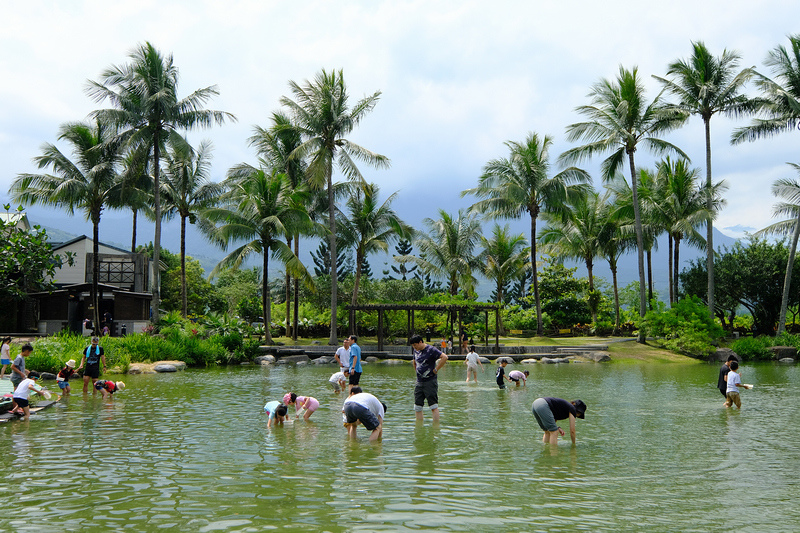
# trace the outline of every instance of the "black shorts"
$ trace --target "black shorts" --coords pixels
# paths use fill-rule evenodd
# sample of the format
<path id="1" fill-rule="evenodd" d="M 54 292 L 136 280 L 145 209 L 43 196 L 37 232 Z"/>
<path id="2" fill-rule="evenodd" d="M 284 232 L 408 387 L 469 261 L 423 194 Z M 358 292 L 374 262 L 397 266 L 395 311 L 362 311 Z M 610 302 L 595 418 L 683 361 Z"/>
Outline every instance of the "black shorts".
<path id="1" fill-rule="evenodd" d="M 99 363 L 95 364 L 87 365 L 84 370 L 84 377 L 88 376 L 88 377 L 96 379 L 99 378 L 100 372 Z"/>
<path id="2" fill-rule="evenodd" d="M 29 400 L 27 399 L 20 398 L 14 397 L 14 400 L 19 408 L 29 407 Z"/>
<path id="3" fill-rule="evenodd" d="M 349 402 L 344 405 L 344 413 L 348 423 L 352 423 L 359 421 L 363 424 L 365 428 L 371 431 L 377 429 L 380 424 L 380 420 L 367 408 L 354 402 Z"/>
<path id="4" fill-rule="evenodd" d="M 430 409 L 438 409 L 438 380 L 435 378 L 427 381 L 416 381 L 414 392 L 415 411 L 421 411 L 426 399 Z"/>
<path id="5" fill-rule="evenodd" d="M 360 381 L 361 372 L 351 372 L 349 376 L 349 384 L 352 385 L 358 385 Z"/>

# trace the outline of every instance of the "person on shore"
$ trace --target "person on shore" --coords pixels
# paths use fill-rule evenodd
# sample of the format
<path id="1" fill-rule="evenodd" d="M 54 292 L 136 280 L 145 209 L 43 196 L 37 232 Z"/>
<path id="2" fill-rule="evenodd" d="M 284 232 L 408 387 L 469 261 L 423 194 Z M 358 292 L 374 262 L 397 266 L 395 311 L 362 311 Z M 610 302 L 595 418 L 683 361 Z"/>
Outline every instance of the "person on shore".
<path id="1" fill-rule="evenodd" d="M 465 363 L 467 367 L 467 373 L 466 382 L 470 382 L 470 374 L 472 374 L 474 378 L 475 383 L 477 383 L 477 371 L 479 366 L 483 372 L 485 371 L 480 360 L 479 356 L 475 350 L 475 345 L 470 345 L 465 359 Z"/>
<path id="2" fill-rule="evenodd" d="M 57 376 L 57 381 L 59 388 L 63 391 L 65 395 L 69 395 L 71 391 L 69 383 L 70 378 L 74 375 L 75 371 L 75 367 L 76 363 L 74 359 L 70 359 L 60 371 Z"/>
<path id="3" fill-rule="evenodd" d="M 283 404 L 287 406 L 294 406 L 296 410 L 296 418 L 300 419 L 301 415 L 306 422 L 310 417 L 319 407 L 319 401 L 312 397 L 299 396 L 295 393 L 291 392 L 286 394 L 283 399 Z"/>
<path id="4" fill-rule="evenodd" d="M 569 419 L 570 435 L 573 446 L 576 442 L 576 433 L 575 422 L 576 418 L 584 419 L 587 406 L 582 400 L 578 400 L 568 401 L 563 399 L 551 397 L 544 398 L 537 398 L 532 405 L 532 412 L 539 426 L 544 432 L 542 442 L 546 444 L 557 445 L 558 435 L 565 436 L 565 431 L 555 423 L 559 420 Z"/>
<path id="5" fill-rule="evenodd" d="M 363 424 L 365 428 L 371 432 L 369 441 L 372 442 L 382 439 L 382 426 L 386 410 L 386 405 L 371 394 L 363 392 L 360 386 L 354 386 L 351 390 L 349 396 L 345 401 L 342 410 L 344 417 L 344 425 L 348 430 L 348 434 L 351 439 L 355 439 L 357 427 L 359 423 Z"/>
<path id="6" fill-rule="evenodd" d="M 349 376 L 350 358 L 350 341 L 349 337 L 344 339 L 342 346 L 337 349 L 334 358 L 340 367 L 342 373 Z"/>
<path id="7" fill-rule="evenodd" d="M 357 336 L 351 335 L 349 338 L 349 353 L 350 357 L 349 372 L 349 384 L 351 389 L 355 386 L 359 385 L 362 372 L 362 364 L 361 349 L 357 342 Z"/>
<path id="8" fill-rule="evenodd" d="M 44 396 L 44 390 L 36 387 L 35 384 L 40 375 L 36 372 L 29 372 L 26 378 L 22 380 L 13 393 L 13 399 L 16 406 L 10 412 L 24 417 L 24 420 L 29 420 L 30 413 L 29 400 L 29 393 L 33 392 Z"/>
<path id="9" fill-rule="evenodd" d="M 735 355 L 729 355 L 726 361 L 720 369 L 719 374 L 717 387 L 720 391 L 722 395 L 726 398 L 724 405 L 728 406 L 727 400 L 727 375 L 730 370 L 730 366 L 733 361 L 738 361 Z"/>
<path id="10" fill-rule="evenodd" d="M 520 386 L 520 382 L 522 382 L 523 386 L 526 386 L 527 380 L 528 375 L 529 377 L 529 370 L 522 371 L 516 370 L 512 370 L 514 371 L 509 372 L 508 376 L 510 380 L 516 384 L 516 388 Z"/>
<path id="11" fill-rule="evenodd" d="M 125 386 L 124 382 L 120 381 L 115 382 L 108 380 L 99 380 L 94 383 L 94 388 L 102 393 L 103 399 L 110 398 L 114 392 L 124 390 Z"/>
<path id="12" fill-rule="evenodd" d="M 739 391 L 739 386 L 748 389 L 752 387 L 750 385 L 746 385 L 741 382 L 741 375 L 737 371 L 739 367 L 738 361 L 735 360 L 730 362 L 730 370 L 726 376 L 727 393 L 725 407 L 729 408 L 734 405 L 741 410 L 741 403 Z"/>
<path id="13" fill-rule="evenodd" d="M 284 420 L 288 420 L 288 412 L 287 407 L 278 401 L 270 401 L 265 404 L 264 409 L 265 412 L 268 416 L 268 420 L 267 427 L 270 428 L 275 423 L 283 424 Z"/>
<path id="14" fill-rule="evenodd" d="M 460 352 L 461 354 L 465 354 L 468 353 L 468 349 L 469 345 L 468 341 L 468 337 L 465 331 L 463 330 L 462 329 L 460 336 L 460 345 L 461 343 Z"/>
<path id="15" fill-rule="evenodd" d="M 103 348 L 99 346 L 99 337 L 93 336 L 91 340 L 91 344 L 84 349 L 80 365 L 77 370 L 84 369 L 83 376 L 83 394 L 87 393 L 89 381 L 91 381 L 94 394 L 95 385 L 101 373 L 106 370 L 106 361 Z"/>
<path id="16" fill-rule="evenodd" d="M 412 362 L 416 377 L 414 392 L 414 406 L 416 421 L 423 421 L 423 407 L 427 400 L 434 421 L 439 421 L 438 388 L 438 381 L 437 376 L 439 371 L 446 363 L 448 358 L 446 354 L 427 344 L 420 335 L 413 335 L 410 340 L 413 351 L 413 357 Z"/>
<path id="17" fill-rule="evenodd" d="M 12 364 L 10 357 L 10 344 L 12 339 L 9 335 L 0 341 L 0 365 L 2 365 L 2 369 L 0 371 L 0 379 L 3 379 L 5 375 L 7 367 Z"/>
<path id="18" fill-rule="evenodd" d="M 505 375 L 505 368 L 508 364 L 506 359 L 500 359 L 496 371 L 496 383 L 500 389 L 505 389 L 505 381 L 512 382 L 512 381 L 509 377 Z"/>
<path id="19" fill-rule="evenodd" d="M 447 354 L 447 341 L 445 337 L 443 336 L 441 341 L 440 344 L 441 348 L 441 352 Z"/>
<path id="20" fill-rule="evenodd" d="M 334 392 L 337 394 L 346 387 L 346 378 L 345 374 L 341 371 L 332 374 L 328 381 L 332 386 L 334 388 Z"/>

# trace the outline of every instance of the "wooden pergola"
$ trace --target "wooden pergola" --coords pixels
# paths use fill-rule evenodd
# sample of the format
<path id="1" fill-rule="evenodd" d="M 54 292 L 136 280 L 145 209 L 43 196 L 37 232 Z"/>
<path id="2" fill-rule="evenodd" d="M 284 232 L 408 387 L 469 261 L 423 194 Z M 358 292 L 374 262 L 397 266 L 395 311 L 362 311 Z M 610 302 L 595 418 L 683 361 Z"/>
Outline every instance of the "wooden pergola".
<path id="1" fill-rule="evenodd" d="M 414 311 L 428 311 L 447 312 L 451 316 L 458 315 L 458 331 L 462 331 L 462 312 L 467 311 L 480 311 L 484 313 L 486 335 L 484 344 L 489 347 L 488 336 L 489 312 L 494 311 L 495 315 L 495 353 L 499 353 L 500 304 L 476 303 L 467 305 L 457 304 L 432 305 L 426 304 L 379 304 L 345 305 L 349 312 L 351 333 L 356 322 L 356 311 L 378 311 L 378 317 L 377 335 L 378 341 L 378 351 L 384 351 L 384 312 L 389 311 L 407 311 L 407 333 L 409 338 L 415 332 Z M 461 353 L 461 343 L 453 343 L 458 345 L 459 353 Z M 449 337 L 452 342 L 452 330 Z"/>

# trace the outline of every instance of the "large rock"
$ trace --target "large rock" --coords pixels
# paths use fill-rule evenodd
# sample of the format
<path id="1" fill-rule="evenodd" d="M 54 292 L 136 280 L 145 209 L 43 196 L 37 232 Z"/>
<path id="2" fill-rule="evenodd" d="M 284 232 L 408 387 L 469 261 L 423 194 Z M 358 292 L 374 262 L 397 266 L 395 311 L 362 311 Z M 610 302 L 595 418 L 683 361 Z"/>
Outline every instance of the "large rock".
<path id="1" fill-rule="evenodd" d="M 48 372 L 41 372 L 40 375 L 40 379 L 43 380 L 55 380 L 57 376 L 55 374 Z"/>
<path id="2" fill-rule="evenodd" d="M 289 355 L 281 357 L 279 361 L 280 364 L 287 364 L 291 363 L 300 364 L 307 364 L 310 360 L 308 356 L 304 353 L 300 355 Z"/>
<path id="3" fill-rule="evenodd" d="M 789 357 L 780 359 L 779 360 L 778 362 L 783 363 L 792 364 L 796 362 L 795 359 L 791 358 L 792 357 Z"/>
<path id="4" fill-rule="evenodd" d="M 368 363 L 375 363 L 379 362 L 379 358 L 378 358 L 374 356 L 368 356 L 364 361 Z"/>
<path id="5" fill-rule="evenodd" d="M 731 355 L 735 356 L 737 360 L 742 360 L 734 351 L 729 348 L 718 348 L 715 352 L 710 358 L 710 362 L 726 362 L 729 356 Z"/>
<path id="6" fill-rule="evenodd" d="M 523 359 L 521 362 L 521 364 L 535 364 L 539 362 L 537 359 L 533 358 L 529 358 L 527 359 Z"/>
<path id="7" fill-rule="evenodd" d="M 776 360 L 779 360 L 787 358 L 796 359 L 797 357 L 797 350 L 795 347 L 787 346 L 774 346 L 769 348 L 773 355 Z"/>
<path id="8" fill-rule="evenodd" d="M 502 356 L 504 357 L 500 357 L 496 358 L 495 363 L 498 364 L 505 362 L 508 364 L 513 364 L 514 362 L 513 358 Z"/>
<path id="9" fill-rule="evenodd" d="M 388 365 L 398 365 L 407 362 L 400 359 L 386 359 L 388 360 L 384 360 L 384 363 Z"/>
<path id="10" fill-rule="evenodd" d="M 611 361 L 611 359 L 610 355 L 606 352 L 599 351 L 597 352 L 593 352 L 591 355 L 592 360 L 596 362 L 607 362 Z"/>
<path id="11" fill-rule="evenodd" d="M 149 364 L 141 363 L 133 363 L 129 365 L 127 374 L 154 374 L 153 365 Z"/>
<path id="12" fill-rule="evenodd" d="M 274 355 L 264 355 L 260 356 L 257 356 L 254 361 L 256 364 L 265 365 L 273 364 L 276 360 Z"/>
<path id="13" fill-rule="evenodd" d="M 486 357 L 481 356 L 479 359 L 482 364 L 491 364 L 491 361 Z"/>
<path id="14" fill-rule="evenodd" d="M 321 356 L 311 361 L 315 364 L 330 364 L 335 362 L 334 358 L 329 356 Z"/>
<path id="15" fill-rule="evenodd" d="M 172 364 L 161 363 L 154 366 L 153 370 L 158 373 L 168 373 L 177 372 L 178 368 Z"/>

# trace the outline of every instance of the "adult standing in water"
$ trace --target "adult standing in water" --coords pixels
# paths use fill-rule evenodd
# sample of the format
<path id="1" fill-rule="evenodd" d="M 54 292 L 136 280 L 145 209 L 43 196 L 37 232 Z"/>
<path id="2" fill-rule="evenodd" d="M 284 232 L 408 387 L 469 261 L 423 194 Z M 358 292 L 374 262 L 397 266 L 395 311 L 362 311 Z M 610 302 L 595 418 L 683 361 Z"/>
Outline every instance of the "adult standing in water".
<path id="1" fill-rule="evenodd" d="M 727 375 L 730 371 L 731 361 L 738 361 L 735 355 L 729 355 L 726 362 L 722 366 L 719 372 L 718 383 L 717 387 L 726 399 L 725 406 L 728 407 L 727 396 Z"/>
<path id="2" fill-rule="evenodd" d="M 77 370 L 85 367 L 83 375 L 83 394 L 87 393 L 89 380 L 91 379 L 93 394 L 94 392 L 94 387 L 102 371 L 107 367 L 103 348 L 99 346 L 99 337 L 93 336 L 91 340 L 91 345 L 86 347 L 83 352 L 81 362 Z"/>
<path id="3" fill-rule="evenodd" d="M 349 338 L 349 353 L 350 357 L 349 372 L 350 372 L 349 381 L 351 391 L 353 387 L 359 385 L 362 371 L 361 360 L 361 349 L 357 342 L 357 336 L 352 334 Z"/>
<path id="4" fill-rule="evenodd" d="M 540 427 L 544 432 L 543 439 L 543 443 L 548 443 L 556 446 L 559 435 L 564 436 L 565 432 L 556 422 L 559 420 L 569 419 L 570 436 L 573 446 L 576 442 L 576 431 L 575 422 L 576 418 L 585 419 L 586 404 L 581 400 L 568 401 L 563 399 L 551 397 L 537 398 L 532 405 L 532 411 L 535 418 Z"/>
<path id="5" fill-rule="evenodd" d="M 439 421 L 438 392 L 438 382 L 437 375 L 448 359 L 447 355 L 426 343 L 420 335 L 413 335 L 410 340 L 413 351 L 412 363 L 416 374 L 416 380 L 414 392 L 414 408 L 417 421 L 423 421 L 423 407 L 426 399 L 431 410 L 433 421 Z"/>
<path id="6" fill-rule="evenodd" d="M 337 363 L 340 367 L 341 372 L 345 374 L 345 375 L 349 374 L 350 358 L 350 352 L 349 348 L 350 344 L 350 338 L 345 338 L 343 342 L 343 346 L 339 347 L 335 353 L 334 357 Z"/>

